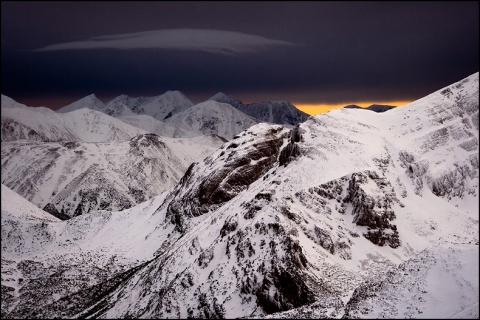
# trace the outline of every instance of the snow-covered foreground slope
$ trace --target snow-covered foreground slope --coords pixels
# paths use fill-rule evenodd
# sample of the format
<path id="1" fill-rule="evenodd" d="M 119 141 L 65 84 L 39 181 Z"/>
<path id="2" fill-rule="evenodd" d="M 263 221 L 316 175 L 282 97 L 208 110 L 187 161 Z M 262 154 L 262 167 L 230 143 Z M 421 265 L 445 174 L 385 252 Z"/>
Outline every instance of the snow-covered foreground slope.
<path id="1" fill-rule="evenodd" d="M 478 257 L 478 182 L 478 73 L 411 104 L 381 114 L 352 109 L 339 109 L 312 117 L 292 130 L 263 123 L 248 128 L 201 162 L 191 165 L 175 188 L 126 212 L 112 213 L 102 211 L 64 221 L 40 224 L 41 230 L 76 224 L 79 235 L 72 236 L 68 256 L 59 249 L 60 233 L 30 245 L 14 245 L 26 236 L 26 222 L 4 214 L 2 204 L 2 260 L 2 283 L 2 291 L 10 293 L 8 301 L 2 304 L 2 317 L 83 317 L 116 318 L 257 317 L 311 305 L 331 317 L 366 317 L 375 316 L 422 317 L 416 308 L 429 315 L 437 315 L 431 308 L 436 300 L 445 301 L 450 293 L 435 278 L 444 275 L 453 293 L 469 296 L 462 300 L 452 297 L 443 311 L 454 317 L 475 316 L 475 292 L 478 306 L 478 282 L 469 270 L 478 270 L 478 259 L 467 258 L 474 250 Z M 83 265 L 81 271 L 70 263 L 86 256 L 93 262 Z M 52 243 L 37 256 L 29 250 L 48 241 Z M 384 300 L 378 299 L 370 288 L 377 288 L 390 296 Z M 124 232 L 132 246 L 125 246 L 125 240 L 111 241 Z M 119 267 L 120 271 L 105 275 L 106 265 Z M 9 275 L 20 275 L 26 279 L 21 281 L 4 280 Z M 391 277 L 405 284 L 396 292 Z M 78 280 L 80 275 L 93 275 L 91 282 Z M 418 292 L 419 302 L 408 301 L 413 292 Z M 97 255 L 89 254 L 98 248 L 109 248 Z M 103 216 L 113 217 L 107 223 L 99 223 Z M 397 301 L 404 302 L 395 311 L 392 307 Z M 113 222 L 117 215 L 123 218 L 122 223 Z M 111 256 L 116 263 L 106 263 Z M 475 265 L 465 267 L 464 261 Z"/>
<path id="2" fill-rule="evenodd" d="M 47 108 L 42 107 L 30 108 L 2 108 L 1 113 L 1 137 L 2 141 L 13 141 L 23 139 L 42 141 L 48 142 L 57 141 L 65 141 L 102 142 L 123 140 L 127 140 L 137 135 L 146 133 L 146 131 L 137 128 L 101 112 L 85 108 L 65 113 L 59 113 Z"/>
<path id="3" fill-rule="evenodd" d="M 364 318 L 377 319 L 414 318 L 437 319 L 479 319 L 479 273 L 478 269 L 479 253 L 478 244 L 458 244 L 446 243 L 423 250 L 412 258 L 387 272 L 368 279 L 352 292 L 340 298 L 329 298 L 320 300 L 310 305 L 287 311 L 273 314 L 259 318 L 272 319 L 320 319 L 327 318 L 339 319 L 343 318 L 352 319 Z"/>
<path id="4" fill-rule="evenodd" d="M 48 143 L 25 140 L 2 143 L 2 183 L 18 193 L 36 205 L 47 210 L 59 217 L 66 218 L 100 209 L 116 211 L 131 207 L 173 187 L 178 181 L 192 162 L 201 160 L 215 150 L 223 142 L 203 137 L 204 141 L 188 139 L 161 138 L 153 134 L 135 136 L 130 141 L 103 143 L 70 142 Z"/>
<path id="5" fill-rule="evenodd" d="M 166 119 L 165 122 L 173 126 L 186 130 L 208 135 L 216 135 L 230 141 L 234 136 L 258 122 L 258 121 L 228 104 L 209 100 L 191 107 Z"/>
<path id="6" fill-rule="evenodd" d="M 99 298 L 96 292 L 106 293 L 113 287 L 102 284 L 109 279 L 117 282 L 128 277 L 137 266 L 153 257 L 159 241 L 155 235 L 155 231 L 160 222 L 159 217 L 154 215 L 155 210 L 164 200 L 165 194 L 153 198 L 131 209 L 120 212 L 100 211 L 62 221 L 41 210 L 2 184 L 1 189 L 1 222 L 2 228 L 1 239 L 2 287 L 1 314 L 2 318 L 17 318 L 42 317 L 38 310 L 40 305 L 50 305 L 55 302 L 59 304 L 55 313 L 60 317 L 64 317 L 68 308 L 65 304 L 75 305 L 79 312 Z M 77 297 L 70 301 L 68 296 Z"/>

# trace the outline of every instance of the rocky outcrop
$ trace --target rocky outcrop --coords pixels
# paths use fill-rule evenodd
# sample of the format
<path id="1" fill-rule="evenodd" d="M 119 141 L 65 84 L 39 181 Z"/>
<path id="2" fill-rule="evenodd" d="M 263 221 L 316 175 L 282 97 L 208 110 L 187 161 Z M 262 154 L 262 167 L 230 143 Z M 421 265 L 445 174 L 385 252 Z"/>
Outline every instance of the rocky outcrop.
<path id="1" fill-rule="evenodd" d="M 283 140 L 283 127 L 273 127 L 256 142 L 249 144 L 239 144 L 235 139 L 230 143 L 223 146 L 220 154 L 217 153 L 206 159 L 205 163 L 209 166 L 209 173 L 197 183 L 199 176 L 198 167 L 192 165 L 181 180 L 179 185 L 174 191 L 173 195 L 174 199 L 169 205 L 167 211 L 167 216 L 177 227 L 180 232 L 185 230 L 183 223 L 185 217 L 193 217 L 201 215 L 231 199 L 244 190 L 252 183 L 262 176 L 276 164 Z M 218 161 L 224 162 L 221 167 L 214 167 Z M 203 170 L 200 174 L 206 174 Z"/>
<path id="2" fill-rule="evenodd" d="M 353 208 L 352 215 L 354 216 L 353 221 L 356 225 L 367 226 L 370 230 L 363 235 L 373 243 L 381 246 L 388 245 L 393 248 L 400 246 L 397 227 L 391 223 L 395 218 L 395 214 L 392 208 L 392 204 L 398 200 L 393 188 L 385 177 L 381 177 L 374 171 L 366 171 L 352 174 L 349 182 L 347 197 L 343 200 L 352 204 Z"/>
<path id="3" fill-rule="evenodd" d="M 66 220 L 70 218 L 70 217 L 63 212 L 59 212 L 53 204 L 49 203 L 42 209 L 45 211 L 62 220 Z"/>
<path id="4" fill-rule="evenodd" d="M 290 133 L 290 138 L 289 142 L 282 150 L 279 157 L 279 166 L 285 166 L 294 159 L 298 157 L 301 153 L 300 148 L 297 142 L 301 142 L 302 138 L 301 130 L 299 126 L 295 126 Z"/>

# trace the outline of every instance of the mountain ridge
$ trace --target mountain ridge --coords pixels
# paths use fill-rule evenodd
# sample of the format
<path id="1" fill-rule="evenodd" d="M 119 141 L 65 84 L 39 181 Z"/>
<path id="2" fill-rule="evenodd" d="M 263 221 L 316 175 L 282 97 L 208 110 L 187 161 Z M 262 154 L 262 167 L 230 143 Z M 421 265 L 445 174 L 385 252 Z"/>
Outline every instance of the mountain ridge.
<path id="1" fill-rule="evenodd" d="M 220 92 L 208 99 L 211 100 L 230 104 L 239 110 L 250 116 L 251 116 L 260 121 L 277 124 L 292 126 L 294 126 L 306 120 L 309 116 L 309 115 L 298 109 L 288 101 L 265 101 L 247 104 L 243 104 L 240 100 L 221 92 Z"/>

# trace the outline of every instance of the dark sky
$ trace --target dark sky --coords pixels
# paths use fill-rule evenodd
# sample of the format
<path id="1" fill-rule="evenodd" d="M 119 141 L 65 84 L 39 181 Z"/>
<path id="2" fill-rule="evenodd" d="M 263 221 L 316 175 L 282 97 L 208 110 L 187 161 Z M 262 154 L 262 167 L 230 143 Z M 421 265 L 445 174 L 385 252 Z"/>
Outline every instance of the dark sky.
<path id="1" fill-rule="evenodd" d="M 133 97 L 161 95 L 168 90 L 179 90 L 195 103 L 202 102 L 221 90 L 247 103 L 265 100 L 287 100 L 297 104 L 327 104 L 415 100 L 479 71 L 479 2 L 310 2 L 213 2 L 69 1 L 56 2 L 1 1 L 2 54 L 1 59 L 1 93 L 30 106 L 60 107 L 93 93 L 104 102 L 123 93 Z"/>

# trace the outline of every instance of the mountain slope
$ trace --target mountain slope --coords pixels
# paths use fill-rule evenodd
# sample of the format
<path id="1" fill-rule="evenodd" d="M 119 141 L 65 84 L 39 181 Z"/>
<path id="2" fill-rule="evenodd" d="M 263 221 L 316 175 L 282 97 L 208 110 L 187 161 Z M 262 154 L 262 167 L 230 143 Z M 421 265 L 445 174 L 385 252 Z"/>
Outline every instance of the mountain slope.
<path id="1" fill-rule="evenodd" d="M 213 100 L 218 102 L 227 103 L 233 106 L 244 113 L 260 121 L 275 124 L 279 124 L 293 126 L 303 122 L 309 117 L 309 115 L 299 110 L 289 102 L 285 101 L 266 101 L 248 104 L 244 104 L 239 100 L 220 92 L 213 96 L 208 100 Z"/>
<path id="2" fill-rule="evenodd" d="M 85 108 L 65 113 L 59 113 L 47 108 L 41 107 L 34 108 L 2 108 L 1 112 L 2 118 L 2 141 L 12 141 L 22 139 L 31 139 L 48 142 L 57 141 L 107 142 L 108 141 L 127 140 L 137 135 L 146 133 L 146 132 L 107 115 L 101 112 Z"/>
<path id="3" fill-rule="evenodd" d="M 161 95 L 153 97 L 143 97 L 133 98 L 126 95 L 121 95 L 113 99 L 106 104 L 106 109 L 118 109 L 122 106 L 126 106 L 132 113 L 141 115 L 143 114 L 148 115 L 158 120 L 163 121 L 167 118 L 171 117 L 172 115 L 183 111 L 192 106 L 194 104 L 184 95 L 178 91 L 168 91 Z M 117 116 L 131 116 L 129 112 L 124 110 L 123 112 L 117 112 Z"/>
<path id="4" fill-rule="evenodd" d="M 225 139 L 230 140 L 237 134 L 259 122 L 228 104 L 209 100 L 191 107 L 166 119 L 165 122 L 179 128 L 196 132 L 200 134 L 212 135 L 216 135 Z"/>
<path id="5" fill-rule="evenodd" d="M 125 209 L 151 198 L 174 186 L 192 162 L 200 160 L 217 148 L 213 142 L 210 147 L 205 140 L 203 144 L 190 140 L 161 138 L 153 134 L 145 134 L 134 137 L 130 141 L 105 143 L 85 143 L 79 142 L 47 143 L 31 141 L 2 142 L 2 183 L 18 193 L 36 205 L 63 219 L 100 209 L 106 209 L 116 211 Z"/>
<path id="6" fill-rule="evenodd" d="M 19 107 L 22 108 L 26 108 L 27 106 L 23 104 L 21 104 L 17 102 L 11 98 L 2 94 L 1 97 L 1 108 L 15 108 Z"/>
<path id="7" fill-rule="evenodd" d="M 326 298 L 300 308 L 256 318 L 275 319 L 322 319 L 326 318 L 343 319 L 376 318 L 380 319 L 403 318 L 452 318 L 475 319 L 479 317 L 478 300 L 478 272 L 475 267 L 478 266 L 479 253 L 478 244 L 444 244 L 426 249 L 387 272 L 368 279 L 353 291 L 340 298 Z"/>
<path id="8" fill-rule="evenodd" d="M 125 116 L 118 117 L 118 119 L 135 127 L 139 128 L 148 132 L 156 134 L 160 136 L 176 138 L 187 138 L 197 136 L 200 134 L 198 133 L 176 127 L 169 124 L 163 121 L 158 120 L 148 115 L 143 114 L 139 115 L 135 115 Z"/>
<path id="9" fill-rule="evenodd" d="M 61 113 L 65 113 L 78 110 L 85 108 L 92 109 L 92 110 L 101 111 L 105 106 L 105 104 L 94 95 L 96 94 L 91 94 L 74 102 L 57 110 L 57 112 Z"/>
<path id="10" fill-rule="evenodd" d="M 292 130 L 276 125 L 261 123 L 248 128 L 201 162 L 191 165 L 175 188 L 149 202 L 130 209 L 124 223 L 116 225 L 115 231 L 103 229 L 97 233 L 94 227 L 107 212 L 97 213 L 73 218 L 67 222 L 82 224 L 82 239 L 72 239 L 77 244 L 92 241 L 94 248 L 112 247 L 108 251 L 116 254 L 122 267 L 135 250 L 121 249 L 125 239 L 117 246 L 110 237 L 123 229 L 135 245 L 146 243 L 136 267 L 88 285 L 71 285 L 66 293 L 60 290 L 67 279 L 57 273 L 48 288 L 59 296 L 41 296 L 37 287 L 25 285 L 7 286 L 20 295 L 12 295 L 12 302 L 2 311 L 6 316 L 135 318 L 238 317 L 257 317 L 326 301 L 353 316 L 359 314 L 350 295 L 374 277 L 381 280 L 383 275 L 432 247 L 454 244 L 478 244 L 478 73 L 411 104 L 385 113 L 369 113 L 359 110 L 339 109 L 312 117 Z M 8 252 L 11 270 L 24 270 L 27 249 L 22 247 Z M 14 242 L 17 234 L 6 229 L 2 222 L 2 240 Z M 43 256 L 30 258 L 43 263 L 53 255 L 62 256 L 56 248 Z M 39 284 L 48 284 L 48 270 L 39 269 Z M 377 301 L 354 294 L 361 305 L 375 305 Z M 150 227 L 144 233 L 130 233 L 140 222 Z M 57 269 L 69 263 L 61 260 L 50 264 Z M 106 257 L 91 257 L 103 267 Z M 475 286 L 462 292 L 478 292 L 478 285 L 468 279 Z M 86 252 L 72 250 L 71 255 L 80 256 Z M 461 251 L 455 260 L 464 261 Z"/>
<path id="11" fill-rule="evenodd" d="M 159 256 L 97 305 L 81 314 L 85 316 L 184 317 L 190 316 L 233 317 L 257 315 L 294 308 L 327 297 L 337 298 L 361 284 L 364 278 L 385 272 L 430 246 L 447 242 L 478 242 L 478 166 L 471 162 L 479 147 L 463 148 L 479 132 L 469 124 L 478 114 L 478 73 L 456 88 L 456 93 L 467 91 L 461 100 L 446 98 L 440 91 L 426 98 L 422 106 L 414 105 L 389 112 L 374 118 L 356 110 L 340 110 L 313 117 L 291 133 L 288 141 L 281 128 L 256 126 L 215 153 L 200 165 L 192 166 L 157 214 L 163 214 L 174 226 Z M 456 182 L 464 187 L 449 186 L 450 194 L 439 194 L 432 183 L 462 167 L 471 174 L 457 176 Z M 440 124 L 435 119 L 446 112 L 451 115 L 449 123 Z M 439 162 L 437 153 L 443 153 L 448 144 L 451 156 Z M 438 129 L 448 134 L 432 139 Z M 407 119 L 415 107 L 417 120 Z"/>

